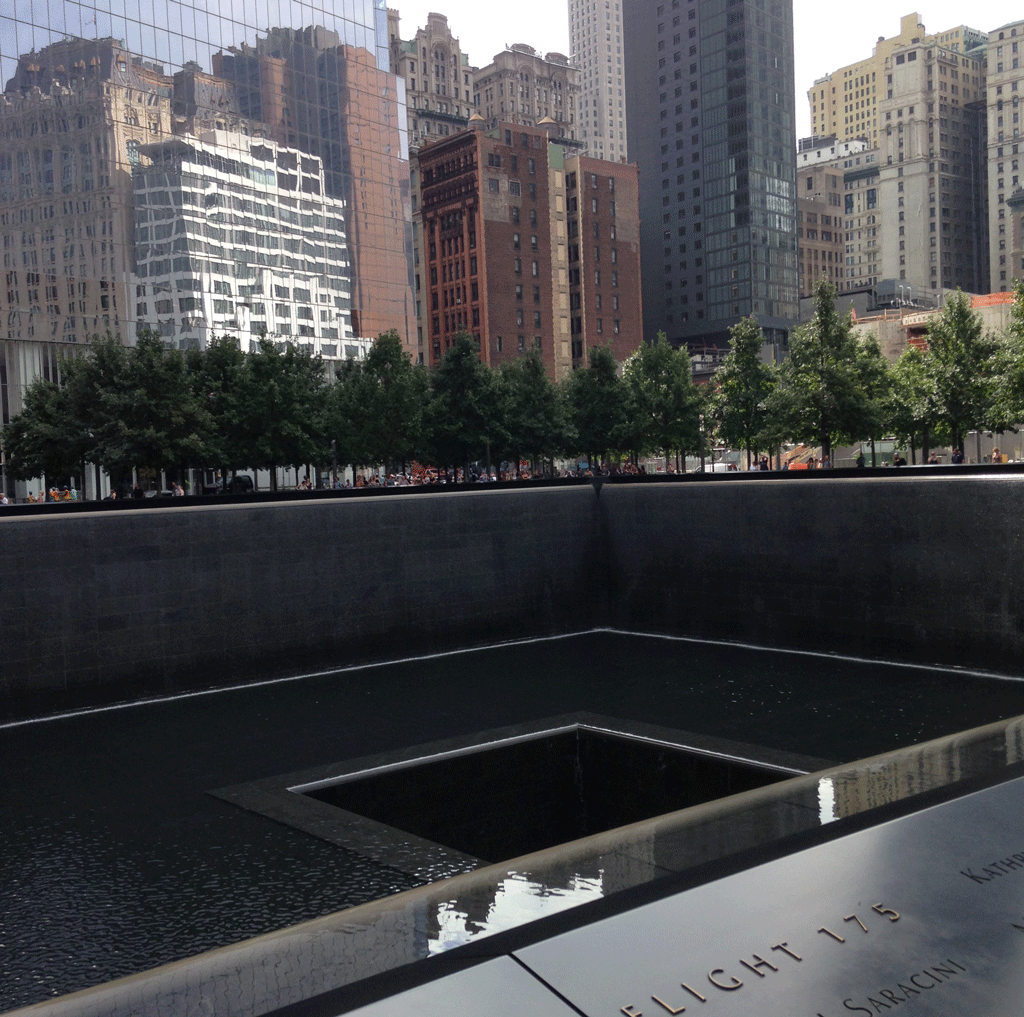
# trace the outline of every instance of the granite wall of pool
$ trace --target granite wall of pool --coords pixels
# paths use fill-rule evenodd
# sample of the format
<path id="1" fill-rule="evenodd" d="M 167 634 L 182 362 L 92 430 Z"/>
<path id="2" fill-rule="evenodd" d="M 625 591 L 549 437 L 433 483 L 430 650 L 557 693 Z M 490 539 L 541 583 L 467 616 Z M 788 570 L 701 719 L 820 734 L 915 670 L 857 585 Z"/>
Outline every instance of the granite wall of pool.
<path id="1" fill-rule="evenodd" d="M 920 471 L 915 474 L 655 483 L 422 493 L 386 497 L 181 505 L 134 510 L 11 515 L 0 520 L 0 631 L 3 641 L 0 719 L 516 639 L 606 627 L 1015 672 L 1024 658 L 1024 541 L 1024 474 L 943 476 Z"/>

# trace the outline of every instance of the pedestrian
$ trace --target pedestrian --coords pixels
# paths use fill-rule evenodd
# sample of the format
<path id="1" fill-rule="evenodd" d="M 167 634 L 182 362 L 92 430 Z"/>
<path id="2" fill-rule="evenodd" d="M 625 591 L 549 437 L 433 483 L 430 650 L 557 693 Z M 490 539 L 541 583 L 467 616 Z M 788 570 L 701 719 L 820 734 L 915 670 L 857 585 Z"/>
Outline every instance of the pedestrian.
<path id="1" fill-rule="evenodd" d="M 866 467 L 866 460 L 862 450 L 858 455 L 856 459 L 856 468 L 862 469 Z"/>
<path id="2" fill-rule="evenodd" d="M 953 447 L 951 458 L 951 464 L 960 465 L 964 464 L 964 454 L 959 448 Z"/>
<path id="3" fill-rule="evenodd" d="M 991 463 L 996 464 L 1002 464 L 1002 458 L 1001 453 L 998 447 L 994 447 L 991 454 Z"/>
<path id="4" fill-rule="evenodd" d="M 759 471 L 764 472 L 769 471 L 769 464 L 768 460 L 766 456 L 761 456 L 759 463 Z"/>

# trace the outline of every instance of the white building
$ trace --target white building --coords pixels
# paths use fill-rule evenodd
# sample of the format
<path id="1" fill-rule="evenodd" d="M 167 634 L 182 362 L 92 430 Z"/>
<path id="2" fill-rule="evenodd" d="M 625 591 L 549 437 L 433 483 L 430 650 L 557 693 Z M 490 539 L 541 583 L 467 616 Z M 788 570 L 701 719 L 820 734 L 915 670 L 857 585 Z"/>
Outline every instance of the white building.
<path id="1" fill-rule="evenodd" d="M 618 161 L 626 158 L 627 151 L 627 129 L 624 100 L 624 67 L 622 51 L 622 16 L 620 0 L 569 0 L 569 18 L 571 61 L 579 70 L 580 98 L 578 137 L 586 144 L 585 154 L 591 157 Z M 674 35 L 686 31 L 686 13 L 674 8 L 667 17 L 672 20 Z"/>
<path id="2" fill-rule="evenodd" d="M 219 130 L 196 137 L 183 136 L 139 150 L 150 164 L 138 166 L 133 174 L 136 259 L 134 278 L 136 327 L 155 327 L 170 346 L 204 348 L 213 336 L 233 335 L 246 352 L 262 334 L 277 342 L 290 341 L 309 352 L 330 358 L 347 357 L 346 342 L 352 347 L 350 268 L 342 201 L 326 196 L 322 160 L 270 141 Z"/>
<path id="3" fill-rule="evenodd" d="M 814 136 L 802 139 L 798 143 L 797 166 L 798 171 L 806 167 L 835 162 L 866 151 L 869 147 L 866 139 L 862 138 L 839 141 L 834 135 L 825 137 Z"/>

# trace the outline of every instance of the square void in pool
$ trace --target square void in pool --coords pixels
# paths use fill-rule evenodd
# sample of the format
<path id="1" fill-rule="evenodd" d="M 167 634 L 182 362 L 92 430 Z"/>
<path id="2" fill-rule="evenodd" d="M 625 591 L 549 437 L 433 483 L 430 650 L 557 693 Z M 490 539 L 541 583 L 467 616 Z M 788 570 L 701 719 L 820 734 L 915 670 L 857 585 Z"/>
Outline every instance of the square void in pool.
<path id="1" fill-rule="evenodd" d="M 378 843 L 380 828 L 389 828 L 482 862 L 499 862 L 628 824 L 765 785 L 827 765 L 827 761 L 807 759 L 686 733 L 582 715 L 522 728 L 480 734 L 459 744 L 443 743 L 404 751 L 397 758 L 368 760 L 290 790 L 372 823 L 370 842 Z"/>

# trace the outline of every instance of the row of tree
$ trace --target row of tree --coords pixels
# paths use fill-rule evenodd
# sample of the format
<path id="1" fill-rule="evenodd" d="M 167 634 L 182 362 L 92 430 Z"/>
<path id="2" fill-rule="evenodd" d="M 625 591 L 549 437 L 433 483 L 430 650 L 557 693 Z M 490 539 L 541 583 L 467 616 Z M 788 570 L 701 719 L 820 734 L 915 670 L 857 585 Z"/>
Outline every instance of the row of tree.
<path id="1" fill-rule="evenodd" d="M 442 466 L 586 456 L 593 463 L 609 455 L 701 455 L 710 441 L 754 452 L 794 441 L 820 446 L 827 457 L 836 445 L 894 435 L 911 447 L 961 445 L 969 429 L 1006 430 L 1024 418 L 1024 289 L 1018 283 L 1010 328 L 1004 336 L 985 335 L 965 296 L 952 296 L 930 327 L 926 348 L 911 347 L 894 366 L 885 361 L 875 340 L 856 336 L 849 316 L 838 311 L 835 290 L 824 281 L 817 286 L 815 317 L 792 334 L 789 357 L 779 366 L 761 362 L 762 336 L 754 319 L 744 319 L 732 331 L 730 352 L 709 386 L 694 386 L 687 351 L 672 349 L 663 336 L 639 349 L 620 370 L 608 348 L 590 349 L 588 366 L 555 385 L 535 350 L 496 371 L 481 363 L 475 339 L 461 334 L 433 372 L 414 368 L 396 333 L 380 335 L 363 361 L 346 361 L 329 380 L 324 362 L 289 345 L 282 350 L 266 340 L 246 354 L 231 340 L 213 341 L 205 351 L 168 351 L 155 333 L 141 332 L 134 347 L 124 347 L 115 337 L 95 338 L 83 355 L 63 362 L 59 384 L 39 379 L 26 392 L 24 407 L 1 435 L 9 474 L 20 479 L 82 475 L 85 463 L 96 463 L 118 479 L 139 468 L 267 469 L 312 464 L 407 464 L 416 459 Z"/>

